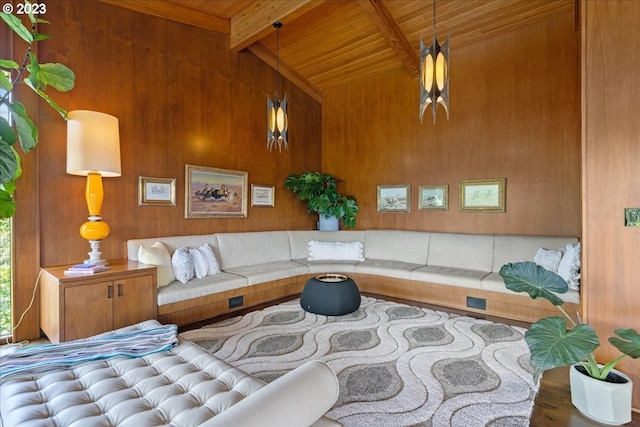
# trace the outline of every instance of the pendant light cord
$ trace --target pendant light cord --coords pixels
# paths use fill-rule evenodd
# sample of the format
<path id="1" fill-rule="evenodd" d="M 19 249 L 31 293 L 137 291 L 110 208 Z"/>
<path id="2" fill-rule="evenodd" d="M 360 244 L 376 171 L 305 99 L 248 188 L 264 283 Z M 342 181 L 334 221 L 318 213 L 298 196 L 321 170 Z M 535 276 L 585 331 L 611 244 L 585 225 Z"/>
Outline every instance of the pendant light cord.
<path id="1" fill-rule="evenodd" d="M 281 22 L 278 21 L 274 23 L 274 27 L 276 28 L 276 93 L 280 88 L 280 83 L 279 62 L 279 30 L 282 26 Z"/>
<path id="2" fill-rule="evenodd" d="M 434 35 L 434 39 L 437 33 L 436 28 L 436 0 L 434 0 L 433 3 L 433 21 Z"/>

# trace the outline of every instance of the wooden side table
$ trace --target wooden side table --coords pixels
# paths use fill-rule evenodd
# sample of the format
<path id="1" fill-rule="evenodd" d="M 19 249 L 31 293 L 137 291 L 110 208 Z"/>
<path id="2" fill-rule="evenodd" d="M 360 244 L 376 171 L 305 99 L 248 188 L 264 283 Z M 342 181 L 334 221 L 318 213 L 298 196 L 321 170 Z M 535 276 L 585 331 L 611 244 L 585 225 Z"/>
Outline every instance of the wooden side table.
<path id="1" fill-rule="evenodd" d="M 157 288 L 156 267 L 124 259 L 109 261 L 110 270 L 94 274 L 69 276 L 63 273 L 69 266 L 42 268 L 40 280 L 40 326 L 51 342 L 67 341 L 86 337 L 150 319 L 157 319 Z"/>

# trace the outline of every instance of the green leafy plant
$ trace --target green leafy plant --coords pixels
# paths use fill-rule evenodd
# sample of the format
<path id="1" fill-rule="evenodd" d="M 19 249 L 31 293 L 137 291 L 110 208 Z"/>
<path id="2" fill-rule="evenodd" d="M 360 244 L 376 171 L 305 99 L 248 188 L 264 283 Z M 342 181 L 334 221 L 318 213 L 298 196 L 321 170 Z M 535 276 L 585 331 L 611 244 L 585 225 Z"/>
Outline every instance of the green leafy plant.
<path id="1" fill-rule="evenodd" d="M 39 63 L 32 50 L 33 44 L 51 37 L 37 32 L 38 24 L 48 24 L 48 22 L 37 17 L 32 13 L 28 14 L 31 27 L 26 27 L 18 17 L 1 11 L 0 18 L 11 30 L 27 43 L 25 55 L 20 63 L 10 59 L 0 58 L 0 111 L 5 110 L 12 116 L 13 122 L 0 115 L 0 218 L 10 218 L 15 214 L 16 204 L 14 198 L 17 180 L 22 172 L 19 155 L 14 146 L 19 141 L 22 152 L 27 153 L 35 148 L 38 142 L 38 131 L 34 123 L 28 116 L 24 105 L 12 99 L 11 95 L 18 84 L 23 84 L 30 88 L 60 114 L 66 120 L 67 112 L 50 98 L 45 92 L 49 86 L 61 92 L 70 91 L 74 86 L 75 75 L 68 67 L 58 63 Z M 27 10 L 36 10 L 34 7 Z"/>
<path id="2" fill-rule="evenodd" d="M 307 201 L 308 209 L 310 213 L 314 212 L 328 219 L 333 215 L 338 219 L 343 219 L 344 226 L 350 228 L 354 228 L 356 224 L 356 218 L 359 208 L 356 199 L 351 196 L 345 196 L 338 193 L 337 188 L 338 179 L 328 174 L 324 174 L 317 172 L 306 172 L 299 175 L 291 174 L 285 179 L 285 188 L 292 190 L 298 199 Z"/>
<path id="3" fill-rule="evenodd" d="M 581 321 L 578 315 L 576 321 L 562 307 L 563 301 L 557 294 L 567 293 L 568 287 L 567 282 L 557 274 L 542 267 L 533 262 L 518 262 L 504 265 L 499 272 L 507 288 L 516 292 L 527 292 L 532 299 L 544 298 L 559 309 L 563 316 L 543 318 L 532 324 L 525 334 L 525 338 L 531 353 L 531 361 L 536 371 L 536 379 L 542 371 L 560 366 L 581 364 L 589 376 L 604 381 L 616 364 L 626 357 L 640 358 L 640 335 L 634 329 L 615 329 L 616 337 L 611 337 L 607 340 L 623 354 L 603 365 L 598 364 L 594 352 L 601 344 L 594 329 Z"/>

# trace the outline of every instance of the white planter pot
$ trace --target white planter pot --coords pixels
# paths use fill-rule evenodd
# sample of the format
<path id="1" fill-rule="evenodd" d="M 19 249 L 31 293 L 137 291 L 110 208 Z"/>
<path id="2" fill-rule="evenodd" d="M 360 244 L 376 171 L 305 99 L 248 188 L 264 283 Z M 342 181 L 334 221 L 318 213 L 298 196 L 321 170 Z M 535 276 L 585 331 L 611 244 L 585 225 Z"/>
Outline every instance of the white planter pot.
<path id="1" fill-rule="evenodd" d="M 614 369 L 612 372 L 627 380 L 627 383 L 612 383 L 595 379 L 580 372 L 575 365 L 570 368 L 570 381 L 572 404 L 584 415 L 600 423 L 611 425 L 621 425 L 630 422 L 632 418 L 632 392 L 633 384 L 628 376 Z"/>
<path id="2" fill-rule="evenodd" d="M 331 218 L 326 219 L 323 215 L 319 215 L 318 229 L 321 231 L 335 231 L 339 230 L 339 220 L 334 216 L 329 217 Z"/>

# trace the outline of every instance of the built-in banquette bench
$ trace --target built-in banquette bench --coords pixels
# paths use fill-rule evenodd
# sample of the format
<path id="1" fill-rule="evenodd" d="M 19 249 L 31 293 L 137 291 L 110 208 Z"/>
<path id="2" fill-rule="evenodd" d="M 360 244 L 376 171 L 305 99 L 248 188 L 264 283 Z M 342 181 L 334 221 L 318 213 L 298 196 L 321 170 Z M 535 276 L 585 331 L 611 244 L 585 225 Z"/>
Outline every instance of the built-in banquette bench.
<path id="1" fill-rule="evenodd" d="M 153 260 L 158 267 L 158 316 L 162 323 L 186 324 L 284 297 L 299 295 L 308 279 L 322 272 L 344 273 L 353 278 L 362 292 L 423 302 L 518 320 L 534 321 L 541 317 L 558 314 L 556 309 L 544 301 L 532 300 L 525 294 L 514 293 L 506 289 L 498 272 L 505 263 L 521 261 L 532 261 L 541 248 L 560 250 L 578 243 L 578 239 L 570 237 L 521 236 L 509 235 L 481 235 L 391 230 L 341 231 L 332 232 L 310 231 L 275 231 L 213 234 L 135 239 L 127 241 L 128 259 L 146 261 L 149 248 L 166 248 L 167 255 L 161 261 Z M 193 278 L 184 283 L 173 280 L 171 266 L 166 260 L 180 248 L 199 248 L 206 244 L 213 249 L 220 271 L 200 278 Z M 579 291 L 571 290 L 562 296 L 569 312 L 580 311 Z"/>

